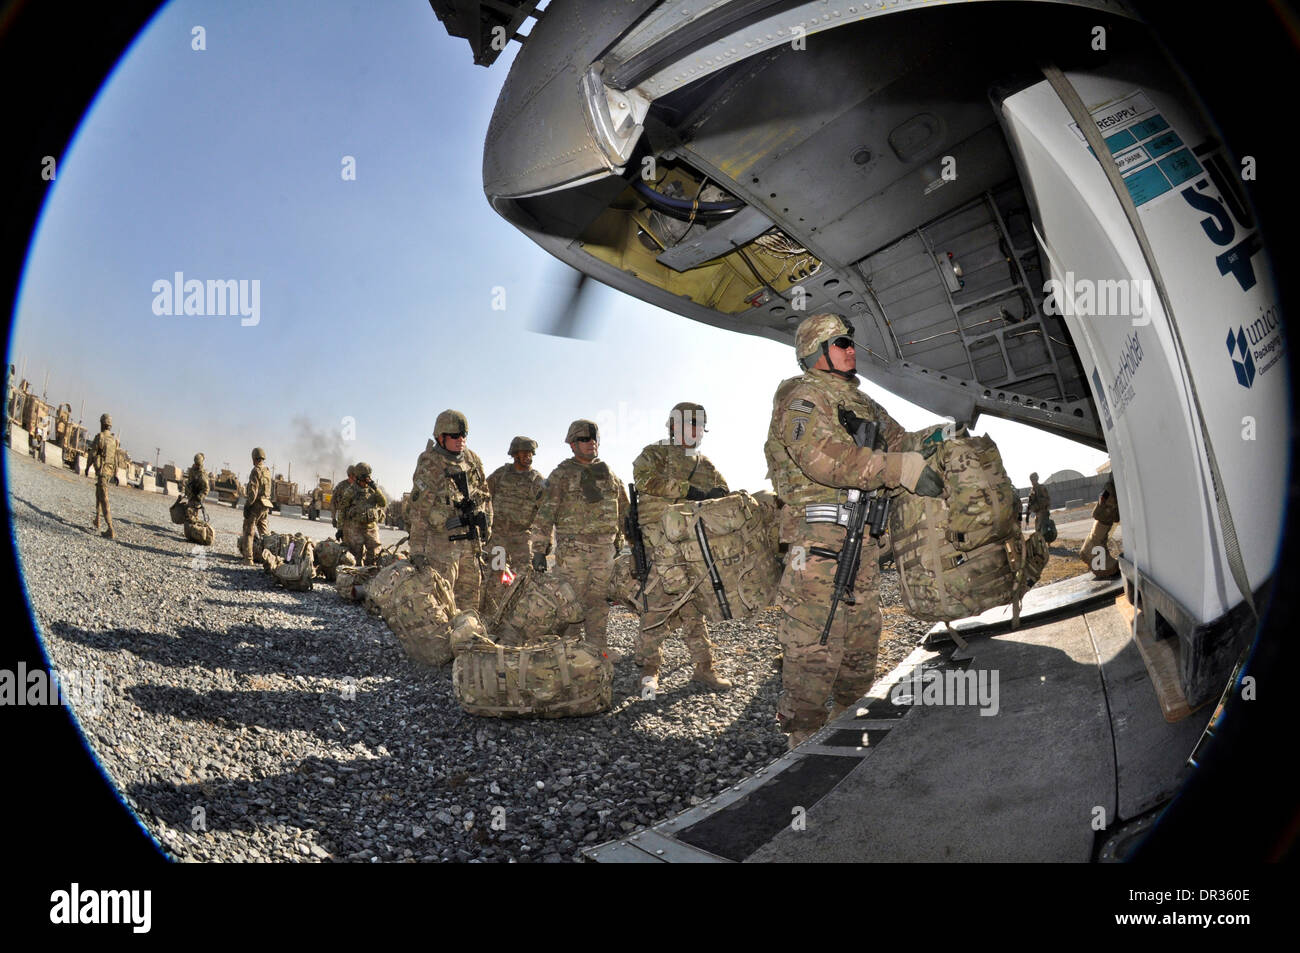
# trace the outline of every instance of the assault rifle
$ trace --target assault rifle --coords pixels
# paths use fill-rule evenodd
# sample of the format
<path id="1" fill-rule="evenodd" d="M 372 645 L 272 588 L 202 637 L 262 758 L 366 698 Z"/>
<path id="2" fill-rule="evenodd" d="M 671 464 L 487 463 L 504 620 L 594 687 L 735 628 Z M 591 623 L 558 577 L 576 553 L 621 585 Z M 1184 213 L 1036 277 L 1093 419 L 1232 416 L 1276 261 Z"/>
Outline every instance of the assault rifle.
<path id="1" fill-rule="evenodd" d="M 837 560 L 837 566 L 829 612 L 819 643 L 826 645 L 838 604 L 852 589 L 859 567 L 863 542 L 866 535 L 878 540 L 885 532 L 891 500 L 882 489 L 867 493 L 859 489 L 849 489 L 846 507 L 848 513 L 845 542 L 838 553 L 818 547 L 811 547 L 810 554 Z M 838 414 L 841 423 L 852 436 L 857 447 L 875 447 L 879 429 L 877 422 L 862 419 L 841 407 Z"/>
<path id="2" fill-rule="evenodd" d="M 724 586 L 712 554 L 703 520 L 697 516 L 695 527 L 695 533 L 710 579 L 713 588 L 724 620 L 732 620 L 732 615 Z"/>
<path id="3" fill-rule="evenodd" d="M 445 525 L 445 529 L 458 529 L 463 528 L 465 532 L 449 536 L 449 541 L 483 539 L 487 534 L 487 515 L 479 507 L 476 501 L 471 497 L 468 486 L 468 474 L 463 470 L 449 467 L 445 472 L 447 477 L 452 480 L 462 498 L 454 503 L 458 514 L 447 519 Z"/>
<path id="4" fill-rule="evenodd" d="M 639 596 L 643 599 L 643 612 L 648 612 L 648 599 L 646 592 L 650 567 L 643 536 L 639 523 L 639 508 L 637 487 L 634 483 L 628 486 L 630 506 L 624 518 L 624 534 L 630 544 L 633 563 L 633 576 L 640 584 Z"/>

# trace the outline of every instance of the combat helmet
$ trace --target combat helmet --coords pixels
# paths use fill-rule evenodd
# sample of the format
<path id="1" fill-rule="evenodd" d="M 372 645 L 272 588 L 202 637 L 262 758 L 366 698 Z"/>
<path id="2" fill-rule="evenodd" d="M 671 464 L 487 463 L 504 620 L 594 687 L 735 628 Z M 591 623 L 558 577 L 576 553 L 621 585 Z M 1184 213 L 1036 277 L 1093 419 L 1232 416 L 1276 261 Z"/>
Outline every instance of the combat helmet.
<path id="1" fill-rule="evenodd" d="M 110 414 L 105 413 L 100 416 L 100 424 L 101 430 L 106 430 L 112 428 L 112 419 Z"/>
<path id="2" fill-rule="evenodd" d="M 818 352 L 827 356 L 827 362 L 830 362 L 828 348 L 829 342 L 841 336 L 852 337 L 855 332 L 854 326 L 845 318 L 837 313 L 821 312 L 808 317 L 797 327 L 795 339 L 796 355 L 801 368 L 808 370 L 816 363 Z M 853 376 L 838 372 L 834 372 L 846 376 Z"/>
<path id="3" fill-rule="evenodd" d="M 354 467 L 354 471 L 356 478 L 360 479 L 370 477 L 372 473 L 372 469 L 368 463 L 362 462 L 357 462 Z"/>
<path id="4" fill-rule="evenodd" d="M 463 437 L 468 435 L 468 428 L 467 419 L 463 413 L 453 409 L 447 409 L 438 415 L 435 422 L 434 433 L 435 438 L 448 434 L 454 437 Z"/>
<path id="5" fill-rule="evenodd" d="M 264 461 L 266 458 L 266 454 L 263 448 L 259 447 L 255 447 L 252 452 L 252 458 L 255 462 Z"/>
<path id="6" fill-rule="evenodd" d="M 702 431 L 706 429 L 707 419 L 707 414 L 703 405 L 692 402 L 684 401 L 676 404 L 672 409 L 666 424 L 671 435 L 674 431 L 676 422 L 684 422 L 689 419 L 694 421 Z"/>
<path id="7" fill-rule="evenodd" d="M 598 428 L 595 422 L 585 419 L 577 419 L 570 424 L 565 437 L 565 443 L 573 443 L 580 439 L 598 439 Z"/>
<path id="8" fill-rule="evenodd" d="M 194 465 L 201 467 L 203 466 L 205 459 L 204 454 L 200 452 L 195 454 L 194 459 Z"/>
<path id="9" fill-rule="evenodd" d="M 539 444 L 530 438 L 522 436 L 517 436 L 511 440 L 508 452 L 508 455 L 512 456 L 518 453 L 528 452 L 535 453 Z"/>
<path id="10" fill-rule="evenodd" d="M 1039 476 L 1037 472 L 1032 472 L 1029 477 L 1030 481 L 1035 483 L 1039 481 Z"/>

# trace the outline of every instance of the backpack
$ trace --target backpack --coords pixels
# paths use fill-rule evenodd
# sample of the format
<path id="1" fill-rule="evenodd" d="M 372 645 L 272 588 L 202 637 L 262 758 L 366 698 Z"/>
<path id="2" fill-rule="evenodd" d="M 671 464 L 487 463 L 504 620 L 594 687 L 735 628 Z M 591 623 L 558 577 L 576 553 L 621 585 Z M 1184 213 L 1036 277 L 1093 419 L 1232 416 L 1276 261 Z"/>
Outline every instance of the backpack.
<path id="1" fill-rule="evenodd" d="M 186 498 L 182 496 L 176 499 L 169 507 L 169 513 L 172 523 L 179 525 L 187 522 L 187 516 L 188 506 Z"/>
<path id="2" fill-rule="evenodd" d="M 1011 603 L 1013 624 L 1018 626 L 1021 597 L 1038 579 L 1048 558 L 1046 542 L 1037 533 L 1025 540 L 1020 530 L 1017 498 L 992 439 L 985 437 L 954 437 L 939 444 L 929 464 L 943 475 L 945 486 L 943 497 L 924 497 L 903 491 L 892 497 L 889 530 L 903 603 L 908 613 L 921 620 L 948 622 Z M 901 450 L 916 450 L 934 428 L 906 435 Z"/>
<path id="3" fill-rule="evenodd" d="M 419 663 L 439 667 L 452 659 L 450 640 L 451 620 L 456 613 L 453 591 L 441 575 L 429 568 L 417 569 L 410 561 L 401 560 L 377 575 L 366 588 L 365 598 L 368 605 L 374 604 L 410 659 Z"/>
<path id="4" fill-rule="evenodd" d="M 334 539 L 326 539 L 315 543 L 314 554 L 318 570 L 324 578 L 331 582 L 337 582 L 337 570 L 343 567 L 356 565 L 356 560 L 352 553 L 338 541 Z"/>
<path id="5" fill-rule="evenodd" d="M 504 645 L 517 645 L 559 635 L 571 624 L 582 622 L 585 612 L 571 585 L 561 576 L 529 570 L 518 576 L 510 586 L 496 613 L 490 617 L 490 625 L 497 635 L 494 641 Z"/>
<path id="6" fill-rule="evenodd" d="M 206 523 L 185 522 L 184 527 L 184 534 L 187 540 L 200 545 L 208 546 L 212 544 L 214 537 L 214 531 L 210 524 Z"/>
<path id="7" fill-rule="evenodd" d="M 337 570 L 335 586 L 337 591 L 343 598 L 358 602 L 364 598 L 367 584 L 381 569 L 376 566 L 340 566 Z"/>
<path id="8" fill-rule="evenodd" d="M 313 542 L 300 533 L 288 538 L 282 557 L 268 550 L 263 550 L 264 563 L 274 579 L 285 588 L 297 591 L 309 591 L 313 585 L 315 567 Z"/>
<path id="9" fill-rule="evenodd" d="M 453 692 L 468 714 L 502 718 L 582 716 L 610 709 L 612 702 L 613 665 L 576 638 L 551 637 L 543 641 L 516 647 L 495 643 L 486 633 L 476 612 L 461 612 L 454 621 L 452 639 L 457 654 L 452 669 Z"/>
<path id="10" fill-rule="evenodd" d="M 267 554 L 283 559 L 289 543 L 292 537 L 285 534 L 270 533 L 263 536 L 255 541 L 253 547 L 257 560 L 269 569 Z"/>
<path id="11" fill-rule="evenodd" d="M 722 621 L 724 617 L 706 563 L 696 526 L 701 524 L 733 619 L 745 619 L 771 606 L 783 570 L 779 554 L 775 498 L 770 494 L 755 497 L 741 490 L 718 499 L 671 505 L 642 529 L 651 566 L 645 594 L 651 613 L 662 616 L 649 627 L 665 621 L 679 606 L 692 599 L 708 621 Z"/>

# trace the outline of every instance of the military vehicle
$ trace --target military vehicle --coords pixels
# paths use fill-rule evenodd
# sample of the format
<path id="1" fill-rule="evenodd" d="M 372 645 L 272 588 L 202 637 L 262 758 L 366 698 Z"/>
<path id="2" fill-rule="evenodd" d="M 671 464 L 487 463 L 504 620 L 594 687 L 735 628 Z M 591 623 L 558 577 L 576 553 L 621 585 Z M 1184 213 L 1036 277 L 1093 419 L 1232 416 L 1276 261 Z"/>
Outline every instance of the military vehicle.
<path id="1" fill-rule="evenodd" d="M 231 469 L 223 468 L 213 483 L 220 503 L 228 503 L 233 507 L 237 507 L 239 499 L 243 496 L 244 489 L 242 484 L 235 473 Z"/>
<path id="2" fill-rule="evenodd" d="M 295 506 L 302 505 L 302 499 L 298 491 L 298 484 L 284 479 L 283 474 L 274 474 L 271 487 L 272 509 L 278 513 L 282 506 Z"/>
<path id="3" fill-rule="evenodd" d="M 86 469 L 88 441 L 86 427 L 71 422 L 71 405 L 65 402 L 59 405 L 55 414 L 54 431 L 51 442 L 61 450 L 62 462 L 65 467 L 78 473 L 84 473 Z"/>
<path id="4" fill-rule="evenodd" d="M 386 513 L 386 523 L 398 530 L 405 531 L 405 515 L 406 507 L 410 497 L 410 491 L 403 494 L 400 500 L 393 500 L 388 505 Z"/>
<path id="5" fill-rule="evenodd" d="M 333 484 L 329 479 L 321 477 L 318 481 L 318 486 L 303 497 L 303 505 L 309 519 L 317 520 L 321 512 L 332 512 L 332 494 Z"/>

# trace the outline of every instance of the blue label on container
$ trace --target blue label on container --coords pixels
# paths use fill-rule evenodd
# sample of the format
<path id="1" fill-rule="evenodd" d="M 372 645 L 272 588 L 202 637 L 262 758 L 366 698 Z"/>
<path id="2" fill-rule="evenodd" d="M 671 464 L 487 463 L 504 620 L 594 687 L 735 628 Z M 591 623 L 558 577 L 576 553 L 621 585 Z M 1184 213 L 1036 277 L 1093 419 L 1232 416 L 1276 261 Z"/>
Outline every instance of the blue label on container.
<path id="1" fill-rule="evenodd" d="M 1145 146 L 1151 155 L 1159 157 L 1183 145 L 1181 138 L 1171 130 L 1148 141 Z"/>
<path id="2" fill-rule="evenodd" d="M 1168 177 L 1171 183 L 1178 185 L 1200 173 L 1200 166 L 1187 149 L 1182 149 L 1165 158 L 1158 161 L 1158 165 Z"/>

